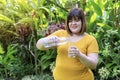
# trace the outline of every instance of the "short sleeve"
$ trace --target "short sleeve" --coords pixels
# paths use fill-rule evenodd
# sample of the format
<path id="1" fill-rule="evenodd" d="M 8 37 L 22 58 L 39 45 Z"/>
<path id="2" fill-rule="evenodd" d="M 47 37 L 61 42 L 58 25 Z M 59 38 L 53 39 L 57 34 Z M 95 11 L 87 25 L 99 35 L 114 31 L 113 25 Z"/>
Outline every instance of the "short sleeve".
<path id="1" fill-rule="evenodd" d="M 87 50 L 87 54 L 92 53 L 98 53 L 99 51 L 98 43 L 97 42 L 95 38 L 91 41 L 90 42 L 88 45 Z"/>
<path id="2" fill-rule="evenodd" d="M 65 34 L 65 30 L 60 30 L 56 31 L 48 36 L 57 36 L 59 37 L 63 36 L 64 32 Z"/>

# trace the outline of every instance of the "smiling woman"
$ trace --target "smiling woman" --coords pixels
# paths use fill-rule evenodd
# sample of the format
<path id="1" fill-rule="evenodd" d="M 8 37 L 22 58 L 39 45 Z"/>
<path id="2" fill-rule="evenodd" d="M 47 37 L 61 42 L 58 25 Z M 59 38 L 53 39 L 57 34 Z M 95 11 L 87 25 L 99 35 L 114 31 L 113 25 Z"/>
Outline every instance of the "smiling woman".
<path id="1" fill-rule="evenodd" d="M 79 33 L 80 29 L 81 31 L 81 20 L 72 19 L 72 21 L 69 21 L 69 28 L 71 32 L 76 34 Z"/>
<path id="2" fill-rule="evenodd" d="M 80 29 L 78 33 L 79 34 L 84 34 L 82 33 L 86 32 L 86 22 L 84 13 L 82 9 L 76 8 L 72 10 L 71 10 L 68 15 L 67 18 L 67 23 L 66 28 L 69 34 L 72 34 L 71 30 L 73 29 L 70 30 L 69 26 L 70 27 L 80 26 L 78 28 Z"/>
<path id="3" fill-rule="evenodd" d="M 41 50 L 51 49 L 53 48 L 57 48 L 57 52 L 56 65 L 53 71 L 53 75 L 55 80 L 94 80 L 94 77 L 92 72 L 91 69 L 95 69 L 97 65 L 98 61 L 98 45 L 96 40 L 93 36 L 89 35 L 86 31 L 86 25 L 85 16 L 83 10 L 79 8 L 72 8 L 68 14 L 66 24 L 66 30 L 60 30 L 56 31 L 50 35 L 44 38 L 38 40 L 36 47 Z M 70 40 L 64 44 L 63 44 L 56 46 L 53 45 L 53 46 L 47 48 L 45 47 L 44 46 L 46 39 L 48 43 L 58 44 L 59 43 L 61 38 L 63 38 L 64 37 Z M 74 43 L 75 44 L 70 44 L 70 43 Z"/>

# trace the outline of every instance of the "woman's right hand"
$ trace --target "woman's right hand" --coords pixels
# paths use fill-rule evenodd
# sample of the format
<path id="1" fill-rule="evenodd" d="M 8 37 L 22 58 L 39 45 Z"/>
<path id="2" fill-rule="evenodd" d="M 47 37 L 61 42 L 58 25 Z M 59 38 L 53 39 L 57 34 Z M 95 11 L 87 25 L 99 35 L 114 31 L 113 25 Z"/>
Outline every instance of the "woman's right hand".
<path id="1" fill-rule="evenodd" d="M 45 48 L 47 48 L 56 47 L 58 42 L 60 41 L 59 37 L 55 36 L 49 36 L 51 37 L 46 37 L 44 40 L 44 44 Z"/>
<path id="2" fill-rule="evenodd" d="M 58 38 L 60 37 L 54 36 L 50 36 L 48 37 L 42 38 L 37 41 L 36 46 L 38 49 L 43 50 L 54 48 L 55 48 L 60 39 Z"/>
<path id="3" fill-rule="evenodd" d="M 60 41 L 59 38 L 60 37 L 54 36 L 50 36 L 52 37 L 48 37 L 48 42 L 53 43 L 58 43 Z"/>

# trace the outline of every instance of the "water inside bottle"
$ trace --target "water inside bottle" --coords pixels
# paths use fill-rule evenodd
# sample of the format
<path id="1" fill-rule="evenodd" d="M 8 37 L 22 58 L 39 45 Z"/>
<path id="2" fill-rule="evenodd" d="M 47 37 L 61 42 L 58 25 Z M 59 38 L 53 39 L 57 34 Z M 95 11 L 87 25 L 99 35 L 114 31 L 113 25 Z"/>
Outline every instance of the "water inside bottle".
<path id="1" fill-rule="evenodd" d="M 44 47 L 47 48 L 55 46 L 59 46 L 65 44 L 69 41 L 69 39 L 65 37 L 60 37 L 62 38 L 58 38 L 61 40 L 57 43 L 50 43 L 47 41 L 44 42 Z"/>
<path id="2" fill-rule="evenodd" d="M 65 44 L 69 41 L 69 38 L 63 37 L 62 38 L 61 36 L 60 41 L 58 44 L 57 42 L 57 46 Z"/>

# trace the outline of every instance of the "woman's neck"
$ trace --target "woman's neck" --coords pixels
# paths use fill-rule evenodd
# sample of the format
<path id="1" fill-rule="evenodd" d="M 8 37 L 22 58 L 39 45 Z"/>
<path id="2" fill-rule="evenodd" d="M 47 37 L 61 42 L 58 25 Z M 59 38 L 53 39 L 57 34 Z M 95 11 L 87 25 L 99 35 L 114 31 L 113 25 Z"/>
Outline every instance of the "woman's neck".
<path id="1" fill-rule="evenodd" d="M 84 33 L 79 35 L 77 34 L 72 34 L 71 37 L 81 37 L 85 35 L 85 31 Z"/>
<path id="2" fill-rule="evenodd" d="M 75 35 L 72 35 L 69 37 L 71 41 L 75 42 L 81 39 L 85 36 L 86 33 L 84 33 L 80 35 L 73 34 Z"/>

